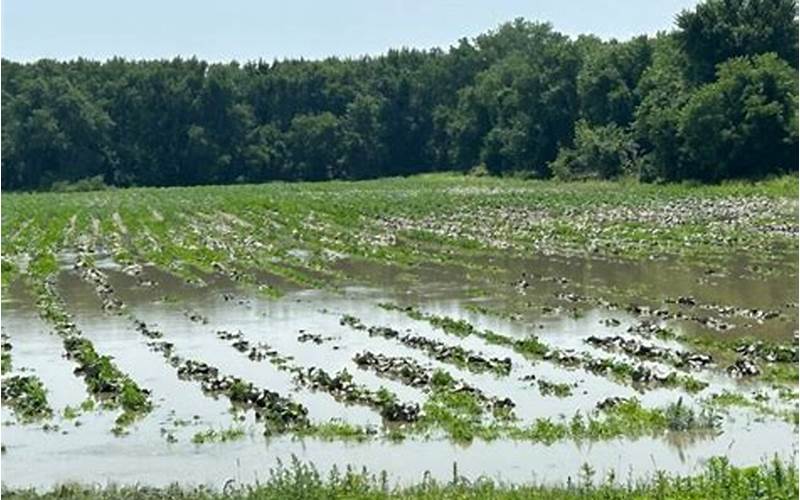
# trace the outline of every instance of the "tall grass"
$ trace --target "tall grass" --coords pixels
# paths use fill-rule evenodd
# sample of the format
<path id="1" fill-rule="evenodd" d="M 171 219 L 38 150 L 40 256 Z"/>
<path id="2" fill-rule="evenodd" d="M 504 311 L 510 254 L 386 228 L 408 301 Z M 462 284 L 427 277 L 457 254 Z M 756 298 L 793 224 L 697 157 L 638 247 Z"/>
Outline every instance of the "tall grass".
<path id="1" fill-rule="evenodd" d="M 267 480 L 256 485 L 239 487 L 228 483 L 223 491 L 175 485 L 164 488 L 133 486 L 108 486 L 103 488 L 79 485 L 63 485 L 46 492 L 3 489 L 3 499 L 129 499 L 133 500 L 158 499 L 278 499 L 282 500 L 363 499 L 431 500 L 436 499 L 649 499 L 657 498 L 672 499 L 794 499 L 798 497 L 798 476 L 796 464 L 774 460 L 756 467 L 740 468 L 732 466 L 726 458 L 712 458 L 697 476 L 678 476 L 659 472 L 647 480 L 620 482 L 613 478 L 597 478 L 592 468 L 586 464 L 579 476 L 562 485 L 511 485 L 486 479 L 471 481 L 456 475 L 451 481 L 439 482 L 427 478 L 412 486 L 392 487 L 386 475 L 348 469 L 342 473 L 334 469 L 326 477 L 313 466 L 294 459 L 288 464 L 280 464 L 271 470 Z"/>

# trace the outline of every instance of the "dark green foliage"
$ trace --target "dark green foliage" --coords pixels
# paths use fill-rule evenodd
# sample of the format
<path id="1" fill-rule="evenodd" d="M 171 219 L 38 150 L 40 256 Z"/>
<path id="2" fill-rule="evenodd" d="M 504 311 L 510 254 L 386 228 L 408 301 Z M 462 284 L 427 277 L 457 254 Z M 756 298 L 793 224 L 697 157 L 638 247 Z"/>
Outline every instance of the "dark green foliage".
<path id="1" fill-rule="evenodd" d="M 481 137 L 480 158 L 461 158 L 471 166 L 477 164 L 479 160 L 486 164 L 490 172 L 523 171 L 539 176 L 549 176 L 547 165 L 556 155 L 559 145 L 571 141 L 572 124 L 578 114 L 576 80 L 580 61 L 576 50 L 563 35 L 553 31 L 550 26 L 517 20 L 478 42 L 478 46 L 490 53 L 501 45 L 503 57 L 476 77 L 475 85 L 461 92 L 456 118 L 472 124 L 471 131 Z"/>
<path id="2" fill-rule="evenodd" d="M 641 174 L 643 180 L 652 180 L 658 178 L 666 180 L 678 180 L 685 177 L 680 155 L 682 140 L 680 136 L 680 112 L 691 95 L 690 85 L 683 76 L 683 69 L 686 64 L 686 57 L 680 50 L 674 38 L 670 36 L 662 36 L 656 40 L 652 64 L 644 73 L 638 87 L 642 100 L 636 111 L 633 125 L 638 143 L 646 152 L 644 170 Z"/>
<path id="3" fill-rule="evenodd" d="M 615 124 L 591 126 L 585 120 L 581 120 L 576 124 L 575 139 L 575 144 L 573 148 L 562 148 L 557 158 L 551 165 L 554 175 L 561 179 L 586 179 L 590 178 L 609 179 L 616 178 L 624 174 L 638 174 L 638 147 L 629 132 Z"/>
<path id="4" fill-rule="evenodd" d="M 343 141 L 341 126 L 337 117 L 328 111 L 317 115 L 299 115 L 292 119 L 287 135 L 287 141 L 296 173 L 301 178 L 309 180 L 322 180 L 341 177 L 343 172 L 340 149 Z"/>
<path id="5" fill-rule="evenodd" d="M 222 184 L 284 180 L 360 179 L 444 170 L 468 171 L 479 165 L 489 173 L 549 177 L 555 167 L 559 177 L 615 177 L 629 170 L 644 180 L 716 179 L 761 176 L 796 170 L 796 131 L 797 4 L 795 0 L 706 0 L 692 10 L 680 13 L 674 33 L 636 37 L 624 42 L 582 36 L 573 40 L 545 24 L 516 19 L 472 40 L 462 39 L 448 50 L 391 50 L 379 57 L 218 64 L 182 59 L 138 62 L 122 60 L 18 63 L 2 60 L 2 189 L 94 190 L 105 186 Z M 632 151 L 641 152 L 642 161 L 630 167 Z M 738 56 L 751 63 L 729 61 Z M 774 52 L 772 60 L 759 56 Z"/>
<path id="6" fill-rule="evenodd" d="M 613 41 L 607 44 L 594 40 L 578 40 L 584 47 L 583 64 L 577 80 L 581 114 L 589 123 L 601 125 L 611 123 L 624 125 L 632 121 L 634 109 L 638 106 L 640 98 L 637 86 L 643 73 L 651 64 L 654 43 L 645 36 L 641 36 L 624 43 Z"/>
<path id="7" fill-rule="evenodd" d="M 681 12 L 677 17 L 678 39 L 689 60 L 690 77 L 700 82 L 706 82 L 713 79 L 717 65 L 731 58 L 773 52 L 796 68 L 798 57 L 798 5 L 796 0 L 707 0 L 698 5 L 694 10 Z"/>
<path id="8" fill-rule="evenodd" d="M 104 190 L 110 188 L 105 183 L 102 175 L 98 175 L 93 177 L 77 180 L 79 181 L 71 182 L 62 180 L 54 182 L 51 187 L 50 190 L 54 192 L 84 192 Z"/>
<path id="9" fill-rule="evenodd" d="M 686 176 L 703 180 L 718 180 L 731 177 L 742 178 L 781 172 L 781 167 L 797 161 L 797 72 L 772 53 L 750 58 L 733 59 L 719 66 L 717 81 L 702 87 L 692 96 L 681 114 L 680 129 L 684 139 L 685 162 L 695 168 Z"/>

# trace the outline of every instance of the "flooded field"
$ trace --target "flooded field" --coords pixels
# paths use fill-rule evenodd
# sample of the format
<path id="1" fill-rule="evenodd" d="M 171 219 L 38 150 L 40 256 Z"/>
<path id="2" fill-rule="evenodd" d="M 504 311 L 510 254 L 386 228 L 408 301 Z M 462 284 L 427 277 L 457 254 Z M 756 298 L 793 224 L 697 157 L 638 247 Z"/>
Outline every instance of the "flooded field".
<path id="1" fill-rule="evenodd" d="M 392 483 L 413 484 L 425 475 L 438 479 L 487 477 L 515 483 L 537 481 L 556 485 L 580 476 L 588 463 L 600 477 L 647 478 L 658 470 L 687 476 L 701 471 L 711 457 L 725 456 L 736 466 L 758 465 L 774 458 L 796 461 L 798 428 L 797 200 L 770 192 L 674 191 L 648 187 L 639 207 L 599 185 L 566 202 L 546 185 L 441 182 L 454 184 L 429 192 L 410 181 L 340 184 L 335 188 L 203 188 L 93 194 L 3 196 L 3 342 L 2 473 L 4 487 L 48 487 L 65 482 L 138 484 L 247 484 L 262 480 L 278 460 L 311 462 L 322 471 L 349 466 L 387 472 Z M 588 229 L 591 207 L 586 200 L 606 206 L 605 217 Z"/>

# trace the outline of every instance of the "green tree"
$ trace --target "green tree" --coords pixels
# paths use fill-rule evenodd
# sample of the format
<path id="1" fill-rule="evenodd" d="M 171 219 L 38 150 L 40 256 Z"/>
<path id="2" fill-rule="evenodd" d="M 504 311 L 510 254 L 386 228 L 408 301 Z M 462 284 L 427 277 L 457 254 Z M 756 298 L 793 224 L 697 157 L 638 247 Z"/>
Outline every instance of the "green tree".
<path id="1" fill-rule="evenodd" d="M 752 58 L 735 58 L 719 66 L 717 80 L 700 88 L 691 98 L 682 113 L 680 124 L 684 142 L 683 152 L 692 169 L 688 176 L 699 179 L 716 181 L 724 178 L 755 177 L 797 168 L 797 152 L 798 148 L 797 93 L 798 80 L 796 71 L 774 54 L 766 54 Z"/>
<path id="2" fill-rule="evenodd" d="M 498 173 L 512 170 L 525 171 L 538 176 L 549 176 L 547 164 L 555 158 L 559 145 L 571 142 L 577 110 L 576 78 L 579 67 L 578 53 L 566 37 L 552 31 L 550 26 L 518 20 L 501 27 L 495 34 L 479 37 L 477 45 L 491 56 L 503 56 L 476 77 L 475 84 L 459 93 L 459 102 L 451 126 L 456 135 L 454 142 L 461 143 L 456 155 L 462 165 L 476 147 L 480 147 L 480 160 L 484 162 L 491 172 Z"/>
<path id="3" fill-rule="evenodd" d="M 678 180 L 686 176 L 681 155 L 682 139 L 680 132 L 681 111 L 691 96 L 690 84 L 684 77 L 682 70 L 686 63 L 685 56 L 672 36 L 662 35 L 656 39 L 652 65 L 645 71 L 637 88 L 642 100 L 635 112 L 633 127 L 636 139 L 644 153 L 641 175 L 644 180 Z"/>
<path id="4" fill-rule="evenodd" d="M 288 149 L 285 136 L 278 128 L 271 124 L 266 124 L 257 127 L 248 132 L 242 154 L 246 170 L 241 174 L 243 180 L 254 182 L 266 181 L 278 179 L 293 179 L 293 173 L 288 168 Z"/>
<path id="5" fill-rule="evenodd" d="M 4 186 L 46 187 L 58 180 L 72 181 L 105 173 L 107 167 L 114 159 L 108 143 L 109 133 L 114 123 L 105 111 L 74 85 L 63 77 L 48 78 L 36 77 L 22 82 L 18 94 L 10 98 L 10 102 L 4 104 L 4 123 L 3 146 L 10 148 L 4 152 L 4 173 Z"/>
<path id="6" fill-rule="evenodd" d="M 789 88 L 786 64 L 796 80 L 797 38 L 797 0 L 706 0 L 678 17 L 678 32 L 609 42 L 590 35 L 571 40 L 548 25 L 517 19 L 471 39 L 461 39 L 448 50 L 393 49 L 382 55 L 359 58 L 212 64 L 196 59 L 133 61 L 116 58 L 103 62 L 81 59 L 65 62 L 46 60 L 23 64 L 2 60 L 2 189 L 47 189 L 55 182 L 99 177 L 111 185 L 175 185 L 255 181 L 377 177 L 449 169 L 466 170 L 482 163 L 494 174 L 515 171 L 546 178 L 557 165 L 561 176 L 615 176 L 628 167 L 615 167 L 613 147 L 641 151 L 640 174 L 643 180 L 717 179 L 729 176 L 754 176 L 796 167 L 792 156 L 795 89 Z M 730 61 L 730 57 L 749 57 L 748 63 Z M 757 57 L 774 51 L 775 61 Z"/>
<path id="7" fill-rule="evenodd" d="M 638 147 L 628 131 L 614 123 L 606 125 L 591 125 L 585 120 L 579 120 L 576 125 L 574 148 L 561 148 L 556 159 L 551 165 L 554 175 L 561 179 L 587 179 L 592 178 L 611 179 L 626 175 L 638 175 L 639 163 Z"/>
<path id="8" fill-rule="evenodd" d="M 616 123 L 624 126 L 632 121 L 634 111 L 641 99 L 636 89 L 643 73 L 651 63 L 652 55 L 652 47 L 650 41 L 644 35 L 623 43 L 613 41 L 606 44 L 599 43 L 589 44 L 584 41 L 583 62 L 577 81 L 578 93 L 582 117 L 594 124 Z"/>
<path id="9" fill-rule="evenodd" d="M 287 142 L 289 146 L 291 162 L 298 178 L 306 180 L 324 180 L 342 176 L 342 129 L 339 119 L 329 111 L 320 114 L 310 115 L 299 115 L 292 119 L 287 135 Z"/>
<path id="10" fill-rule="evenodd" d="M 386 151 L 385 144 L 387 140 L 384 124 L 384 110 L 385 102 L 382 98 L 370 95 L 359 94 L 347 107 L 343 122 L 343 157 L 342 162 L 345 169 L 345 174 L 350 178 L 360 179 L 378 176 L 386 168 Z"/>
<path id="11" fill-rule="evenodd" d="M 693 10 L 685 10 L 677 16 L 677 37 L 690 63 L 689 67 L 693 80 L 700 82 L 708 82 L 714 78 L 716 65 L 734 57 L 755 55 L 772 52 L 796 68 L 798 59 L 798 5 L 796 0 L 704 0 Z"/>

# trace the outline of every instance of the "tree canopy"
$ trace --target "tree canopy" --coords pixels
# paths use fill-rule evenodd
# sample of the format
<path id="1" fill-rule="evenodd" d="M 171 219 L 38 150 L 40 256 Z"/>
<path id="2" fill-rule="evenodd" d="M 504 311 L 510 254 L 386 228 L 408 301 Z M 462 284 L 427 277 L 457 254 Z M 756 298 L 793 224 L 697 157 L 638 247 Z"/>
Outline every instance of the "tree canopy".
<path id="1" fill-rule="evenodd" d="M 546 24 L 517 19 L 473 39 L 462 39 L 447 50 L 391 50 L 379 57 L 214 64 L 194 59 L 139 61 L 40 60 L 29 64 L 2 60 L 2 189 L 46 189 L 85 179 L 99 179 L 111 185 L 175 185 L 296 180 L 357 179 L 440 170 L 467 170 L 480 165 L 493 174 L 517 173 L 535 177 L 592 178 L 636 177 L 651 180 L 750 178 L 797 170 L 797 104 L 798 7 L 796 0 L 707 0 L 678 15 L 675 31 L 620 41 L 586 35 L 571 39 Z"/>

